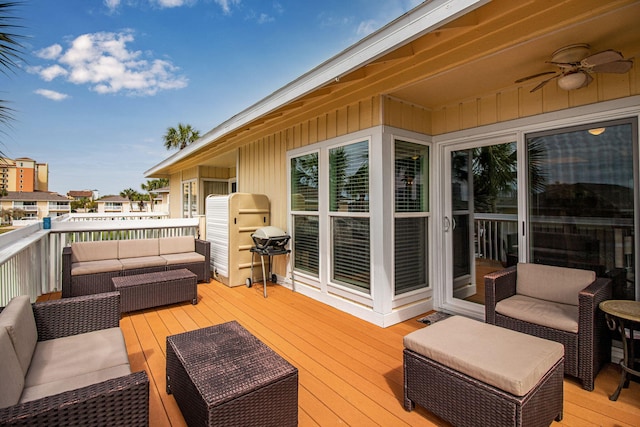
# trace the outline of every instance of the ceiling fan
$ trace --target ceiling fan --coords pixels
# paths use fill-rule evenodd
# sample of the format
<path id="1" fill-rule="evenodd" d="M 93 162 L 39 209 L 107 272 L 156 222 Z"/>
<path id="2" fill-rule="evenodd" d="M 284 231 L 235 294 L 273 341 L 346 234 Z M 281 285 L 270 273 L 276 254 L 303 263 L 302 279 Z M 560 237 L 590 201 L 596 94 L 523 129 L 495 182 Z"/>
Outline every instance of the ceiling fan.
<path id="1" fill-rule="evenodd" d="M 535 92 L 554 79 L 558 79 L 558 85 L 561 89 L 568 90 L 578 89 L 589 85 L 593 80 L 592 73 L 615 73 L 622 74 L 628 72 L 633 65 L 633 61 L 623 57 L 621 53 L 612 49 L 605 50 L 594 54 L 590 54 L 590 46 L 586 44 L 574 44 L 557 49 L 552 55 L 551 60 L 546 62 L 558 67 L 559 71 L 549 71 L 539 73 L 516 80 L 515 83 L 519 83 L 542 76 L 553 74 L 533 88 L 530 92 Z"/>

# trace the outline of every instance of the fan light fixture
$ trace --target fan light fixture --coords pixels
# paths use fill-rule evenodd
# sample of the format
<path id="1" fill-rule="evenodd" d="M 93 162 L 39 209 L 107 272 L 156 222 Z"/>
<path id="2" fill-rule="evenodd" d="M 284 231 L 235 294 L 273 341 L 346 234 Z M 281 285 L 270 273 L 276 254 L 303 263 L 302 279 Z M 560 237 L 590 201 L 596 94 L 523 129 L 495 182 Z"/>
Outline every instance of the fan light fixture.
<path id="1" fill-rule="evenodd" d="M 587 79 L 587 75 L 581 72 L 576 72 L 574 73 L 570 73 L 563 76 L 558 79 L 557 83 L 560 88 L 564 90 L 573 90 L 582 87 L 585 83 Z"/>
<path id="2" fill-rule="evenodd" d="M 597 128 L 591 129 L 588 130 L 588 133 L 595 136 L 598 136 L 605 132 L 606 128 L 602 127 L 601 128 Z"/>

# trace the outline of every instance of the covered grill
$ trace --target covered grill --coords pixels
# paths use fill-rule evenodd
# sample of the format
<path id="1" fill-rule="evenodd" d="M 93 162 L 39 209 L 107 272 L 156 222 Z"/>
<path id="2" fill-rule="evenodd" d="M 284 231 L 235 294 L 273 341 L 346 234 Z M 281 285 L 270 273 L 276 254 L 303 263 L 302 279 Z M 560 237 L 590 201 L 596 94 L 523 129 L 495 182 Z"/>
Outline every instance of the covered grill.
<path id="1" fill-rule="evenodd" d="M 261 260 L 262 268 L 263 292 L 265 299 L 267 296 L 267 289 L 266 284 L 268 276 L 273 283 L 277 283 L 277 275 L 271 272 L 271 257 L 277 255 L 287 255 L 291 254 L 291 250 L 285 247 L 290 240 L 290 236 L 280 228 L 272 226 L 265 226 L 267 227 L 258 228 L 251 236 L 255 245 L 250 250 L 252 256 L 251 265 L 251 277 L 247 279 L 247 286 L 251 287 L 253 283 L 253 274 L 254 254 L 258 254 Z M 264 259 L 264 256 L 268 258 L 269 275 L 267 275 Z M 293 269 L 291 269 L 291 279 L 292 289 L 294 285 Z M 288 259 L 291 263 L 291 258 Z"/>
<path id="2" fill-rule="evenodd" d="M 265 226 L 257 229 L 251 236 L 257 249 L 262 250 L 272 249 L 273 250 L 285 250 L 284 248 L 291 237 L 286 232 L 279 228 L 274 226 Z"/>

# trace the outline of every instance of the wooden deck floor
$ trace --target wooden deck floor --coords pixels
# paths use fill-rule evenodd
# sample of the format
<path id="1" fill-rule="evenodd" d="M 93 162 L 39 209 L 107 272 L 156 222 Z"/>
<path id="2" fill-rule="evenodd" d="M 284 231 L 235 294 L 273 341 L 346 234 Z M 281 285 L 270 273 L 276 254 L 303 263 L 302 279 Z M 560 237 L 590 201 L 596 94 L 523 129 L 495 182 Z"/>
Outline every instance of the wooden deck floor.
<path id="1" fill-rule="evenodd" d="M 236 320 L 265 343 L 299 369 L 299 426 L 330 426 L 341 425 L 364 426 L 444 426 L 449 425 L 418 406 L 411 414 L 403 409 L 402 337 L 408 333 L 425 326 L 413 319 L 388 328 L 380 328 L 277 285 L 268 285 L 268 298 L 262 298 L 262 286 L 229 288 L 214 281 L 209 284 L 199 284 L 199 303 L 195 306 L 188 303 L 124 315 L 121 321 L 133 371 L 146 370 L 150 379 L 150 426 L 184 426 L 185 422 L 173 397 L 165 393 L 165 336 L 232 320 Z M 616 388 L 619 377 L 619 367 L 610 364 L 599 374 L 594 392 L 584 391 L 578 383 L 568 378 L 564 382 L 564 420 L 553 425 L 576 426 L 640 426 L 640 384 L 632 382 L 629 389 L 624 389 L 617 403 L 609 401 L 608 396 Z"/>

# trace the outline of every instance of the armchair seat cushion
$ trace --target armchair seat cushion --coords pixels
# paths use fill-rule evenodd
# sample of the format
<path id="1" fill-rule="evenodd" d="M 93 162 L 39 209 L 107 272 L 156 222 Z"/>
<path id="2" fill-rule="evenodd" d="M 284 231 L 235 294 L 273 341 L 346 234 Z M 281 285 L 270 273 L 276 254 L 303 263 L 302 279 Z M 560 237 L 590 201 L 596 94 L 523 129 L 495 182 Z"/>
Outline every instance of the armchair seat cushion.
<path id="1" fill-rule="evenodd" d="M 523 295 L 514 295 L 497 303 L 495 309 L 497 313 L 527 322 L 536 324 L 573 333 L 578 333 L 578 324 L 579 310 L 578 306 L 558 303 L 530 297 Z"/>
<path id="2" fill-rule="evenodd" d="M 122 271 L 122 263 L 117 259 L 107 259 L 103 260 L 99 260 L 79 262 L 73 263 L 71 267 L 71 276 L 92 274 L 101 273 Z"/>
<path id="3" fill-rule="evenodd" d="M 39 342 L 34 353 L 30 368 L 25 379 L 25 387 L 20 402 L 25 402 L 99 383 L 111 379 L 130 374 L 131 372 L 123 336 L 120 328 L 111 328 L 97 331 Z"/>

